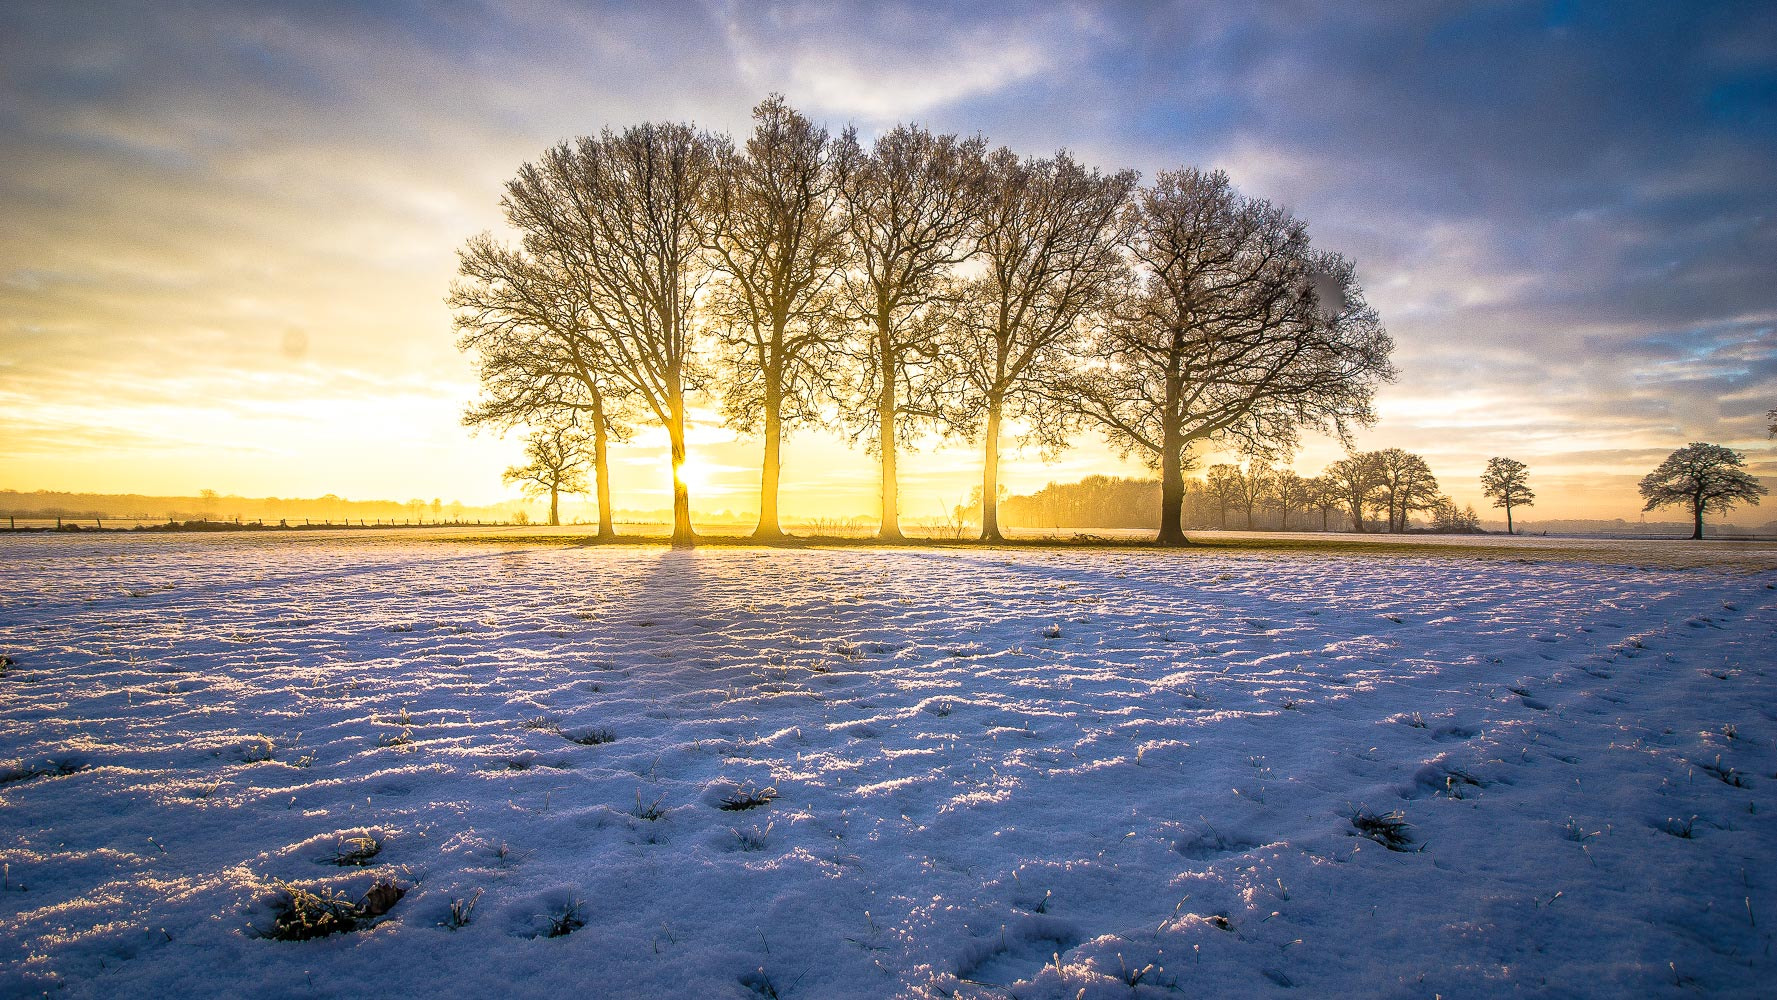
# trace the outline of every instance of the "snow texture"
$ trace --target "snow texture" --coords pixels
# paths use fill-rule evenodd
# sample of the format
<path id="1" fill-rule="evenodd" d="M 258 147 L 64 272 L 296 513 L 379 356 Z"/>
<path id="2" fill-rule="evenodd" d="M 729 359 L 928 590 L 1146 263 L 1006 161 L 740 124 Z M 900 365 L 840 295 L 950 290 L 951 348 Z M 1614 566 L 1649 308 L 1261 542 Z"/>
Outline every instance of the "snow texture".
<path id="1" fill-rule="evenodd" d="M 1165 997 L 1178 996 L 1769 996 L 1777 916 L 1776 574 L 1538 562 L 1062 549 L 667 549 L 314 537 L 15 537 L 0 546 L 0 862 L 0 996 L 129 996 Z M 281 885 L 340 897 L 355 930 L 299 941 L 273 938 Z M 380 915 L 352 908 L 380 878 L 406 891 Z"/>

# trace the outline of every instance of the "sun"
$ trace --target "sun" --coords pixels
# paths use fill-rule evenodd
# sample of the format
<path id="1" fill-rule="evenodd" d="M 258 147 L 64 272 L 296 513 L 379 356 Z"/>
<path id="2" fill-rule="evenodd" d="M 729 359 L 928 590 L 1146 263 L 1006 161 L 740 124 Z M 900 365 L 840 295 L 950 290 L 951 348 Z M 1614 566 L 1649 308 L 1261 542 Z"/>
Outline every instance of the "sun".
<path id="1" fill-rule="evenodd" d="M 708 482 L 708 471 L 704 464 L 692 457 L 688 457 L 678 468 L 678 479 L 684 483 L 689 491 L 694 495 L 704 492 Z"/>

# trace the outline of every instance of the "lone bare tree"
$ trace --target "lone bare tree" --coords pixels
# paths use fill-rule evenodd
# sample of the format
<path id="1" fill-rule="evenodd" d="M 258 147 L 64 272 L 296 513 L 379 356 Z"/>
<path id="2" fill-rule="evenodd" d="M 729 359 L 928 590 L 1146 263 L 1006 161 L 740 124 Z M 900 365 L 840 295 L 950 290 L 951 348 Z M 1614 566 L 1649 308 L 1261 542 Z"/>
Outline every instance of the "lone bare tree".
<path id="1" fill-rule="evenodd" d="M 537 164 L 526 163 L 507 188 L 507 201 L 533 254 L 548 253 L 573 284 L 591 325 L 605 334 L 593 343 L 605 359 L 602 367 L 629 390 L 667 432 L 671 461 L 675 547 L 694 544 L 688 488 L 682 473 L 686 458 L 686 393 L 698 387 L 704 377 L 695 354 L 693 311 L 712 271 L 706 251 L 713 227 L 711 204 L 726 140 L 682 123 L 648 123 L 552 146 Z"/>
<path id="2" fill-rule="evenodd" d="M 1423 457 L 1399 448 L 1389 448 L 1373 453 L 1379 482 L 1387 506 L 1388 532 L 1405 532 L 1409 512 L 1432 510 L 1440 496 L 1438 482 Z"/>
<path id="3" fill-rule="evenodd" d="M 1644 512 L 1675 505 L 1689 507 L 1693 518 L 1693 539 L 1702 539 L 1704 516 L 1709 513 L 1725 514 L 1740 502 L 1756 506 L 1768 491 L 1757 479 L 1741 470 L 1745 460 L 1744 454 L 1727 447 L 1705 443 L 1692 443 L 1668 456 L 1660 466 L 1639 481 L 1639 492 L 1645 501 Z"/>
<path id="4" fill-rule="evenodd" d="M 726 354 L 722 398 L 727 424 L 742 431 L 763 430 L 760 514 L 754 537 L 765 541 L 782 537 L 778 508 L 782 442 L 786 425 L 813 418 L 827 381 L 832 349 L 841 340 L 830 302 L 850 258 L 850 241 L 838 204 L 844 164 L 831 137 L 773 93 L 753 110 L 755 130 L 741 154 L 725 156 L 715 190 L 716 220 L 713 245 L 723 272 L 709 295 L 711 325 Z"/>
<path id="5" fill-rule="evenodd" d="M 608 455 L 609 443 L 628 437 L 629 390 L 608 371 L 608 357 L 599 343 L 605 332 L 594 326 L 573 282 L 559 266 L 554 268 L 523 250 L 508 248 L 486 233 L 471 238 L 459 253 L 459 276 L 447 299 L 460 334 L 458 348 L 473 353 L 483 396 L 462 418 L 469 427 L 491 426 L 503 430 L 523 424 L 544 425 L 583 422 L 590 428 L 600 538 L 614 537 Z M 524 236 L 546 254 L 548 249 L 537 233 Z M 507 204 L 508 217 L 523 231 L 523 223 Z"/>
<path id="6" fill-rule="evenodd" d="M 1163 544 L 1185 544 L 1181 520 L 1184 456 L 1193 443 L 1210 439 L 1231 439 L 1253 454 L 1290 448 L 1302 428 L 1332 429 L 1343 439 L 1352 425 L 1372 422 L 1371 400 L 1378 385 L 1395 376 L 1388 358 L 1392 345 L 1373 310 L 1365 304 L 1350 261 L 1311 247 L 1305 224 L 1277 206 L 1237 194 L 1224 173 L 1184 169 L 1165 173 L 1133 199 L 1128 249 L 1140 269 L 1135 283 L 1111 313 L 1091 366 L 1077 382 L 1077 401 L 1083 415 L 1099 424 L 1112 442 L 1143 454 L 1160 467 L 1162 491 L 1159 539 Z"/>
<path id="7" fill-rule="evenodd" d="M 931 307 L 950 296 L 947 270 L 973 253 L 970 231 L 979 203 L 984 141 L 934 133 L 905 123 L 887 131 L 867 153 L 849 129 L 839 141 L 839 156 L 844 166 L 841 188 L 844 216 L 856 256 L 845 287 L 845 312 L 864 332 L 857 351 L 859 380 L 851 401 L 857 404 L 861 436 L 879 450 L 882 484 L 880 538 L 900 539 L 896 461 L 900 417 L 936 419 L 936 407 L 923 403 L 931 387 L 922 378 L 923 369 L 937 358 L 940 324 Z"/>
<path id="8" fill-rule="evenodd" d="M 591 443 L 589 435 L 582 429 L 571 425 L 563 425 L 536 430 L 526 440 L 523 463 L 509 467 L 502 476 L 505 483 L 519 483 L 522 491 L 528 496 L 549 495 L 548 525 L 559 526 L 559 498 L 561 494 L 580 494 L 587 492 L 586 474 L 591 460 L 586 447 Z"/>
<path id="9" fill-rule="evenodd" d="M 1348 509 L 1355 533 L 1365 533 L 1365 509 L 1375 503 L 1382 489 L 1382 475 L 1375 452 L 1352 454 L 1328 464 L 1321 477 L 1326 484 L 1327 496 L 1334 497 Z"/>
<path id="10" fill-rule="evenodd" d="M 1001 540 L 997 499 L 1002 421 L 1008 416 L 1024 419 L 1031 435 L 1052 448 L 1064 444 L 1065 424 L 1053 388 L 1078 350 L 1086 318 L 1104 305 L 1124 269 L 1117 252 L 1119 214 L 1138 178 L 1132 170 L 1106 176 L 1077 162 L 1063 150 L 1050 159 L 1023 159 L 1003 147 L 990 154 L 984 162 L 984 188 L 973 234 L 983 272 L 963 284 L 954 316 L 955 361 L 961 371 L 964 394 L 961 408 L 966 420 L 984 419 L 982 540 Z"/>
<path id="11" fill-rule="evenodd" d="M 1512 512 L 1515 507 L 1534 506 L 1535 493 L 1528 488 L 1528 468 L 1526 464 L 1509 458 L 1495 457 L 1490 459 L 1481 477 L 1483 495 L 1494 500 L 1493 506 L 1505 508 L 1508 526 L 1508 534 L 1515 534 Z"/>

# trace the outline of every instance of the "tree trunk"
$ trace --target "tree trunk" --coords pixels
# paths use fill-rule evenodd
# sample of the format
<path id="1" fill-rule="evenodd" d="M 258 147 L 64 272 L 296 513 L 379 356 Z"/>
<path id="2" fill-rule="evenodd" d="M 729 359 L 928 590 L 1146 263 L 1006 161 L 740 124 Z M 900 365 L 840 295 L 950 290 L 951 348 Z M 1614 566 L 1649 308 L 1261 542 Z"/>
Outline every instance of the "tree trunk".
<path id="1" fill-rule="evenodd" d="M 1246 530 L 1250 531 L 1254 530 L 1254 523 L 1253 518 L 1254 508 L 1248 505 L 1245 510 Z"/>
<path id="2" fill-rule="evenodd" d="M 1162 487 L 1161 520 L 1157 541 L 1164 545 L 1189 545 L 1181 524 L 1184 488 L 1182 462 L 1183 441 L 1177 421 L 1170 416 L 1176 409 L 1169 404 L 1166 411 L 1166 424 L 1162 432 L 1161 477 Z M 1176 398 L 1174 384 L 1177 378 L 1169 378 L 1167 403 L 1172 404 Z M 1223 518 L 1225 526 L 1225 507 Z"/>
<path id="3" fill-rule="evenodd" d="M 549 526 L 559 526 L 559 489 L 553 482 L 550 489 L 550 505 L 548 521 Z"/>
<path id="4" fill-rule="evenodd" d="M 778 505 L 780 476 L 782 423 L 781 413 L 782 395 L 779 372 L 768 370 L 765 374 L 766 379 L 763 464 L 762 469 L 760 515 L 753 537 L 757 540 L 777 540 L 783 537 L 779 519 Z"/>
<path id="5" fill-rule="evenodd" d="M 671 541 L 673 548 L 688 548 L 694 546 L 695 540 L 689 513 L 689 489 L 681 473 L 687 457 L 685 434 L 685 401 L 675 377 L 669 389 L 669 439 L 671 459 L 674 519 Z"/>
<path id="6" fill-rule="evenodd" d="M 886 317 L 878 317 L 878 340 L 881 386 L 878 402 L 879 442 L 881 457 L 881 522 L 878 538 L 885 540 L 899 541 L 903 538 L 898 519 L 898 497 L 897 493 L 895 420 L 896 412 L 895 360 L 891 353 L 890 334 Z"/>
<path id="7" fill-rule="evenodd" d="M 986 423 L 984 464 L 982 488 L 982 525 L 981 540 L 986 541 L 1003 541 L 997 517 L 997 504 L 999 445 L 1002 401 L 994 397 L 989 403 Z"/>
<path id="8" fill-rule="evenodd" d="M 1505 510 L 1508 522 L 1508 535 L 1512 535 L 1516 533 L 1513 526 L 1512 511 L 1511 505 L 1509 503 L 1505 505 Z"/>
<path id="9" fill-rule="evenodd" d="M 597 537 L 607 539 L 615 537 L 607 457 L 608 449 L 608 429 L 602 406 L 602 398 L 594 394 L 592 415 L 593 419 L 595 476 L 596 491 L 599 514 Z"/>
<path id="10" fill-rule="evenodd" d="M 1355 499 L 1351 503 L 1351 513 L 1353 525 L 1353 531 L 1356 533 L 1365 533 L 1363 517 L 1363 504 L 1361 500 Z"/>
<path id="11" fill-rule="evenodd" d="M 1692 539 L 1699 540 L 1703 538 L 1704 520 L 1704 505 L 1700 497 L 1695 499 L 1693 503 L 1694 527 Z"/>

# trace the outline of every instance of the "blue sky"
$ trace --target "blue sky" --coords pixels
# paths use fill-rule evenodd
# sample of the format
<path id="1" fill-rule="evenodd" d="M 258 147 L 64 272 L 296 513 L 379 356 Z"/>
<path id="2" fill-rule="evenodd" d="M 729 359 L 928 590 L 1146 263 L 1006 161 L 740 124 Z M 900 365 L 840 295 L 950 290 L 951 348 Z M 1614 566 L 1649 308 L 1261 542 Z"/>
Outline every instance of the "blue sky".
<path id="1" fill-rule="evenodd" d="M 1397 344 L 1401 379 L 1379 397 L 1380 422 L 1358 444 L 1421 451 L 1459 501 L 1478 501 L 1475 479 L 1490 454 L 1530 462 L 1545 516 L 1637 516 L 1633 481 L 1674 447 L 1701 439 L 1744 447 L 1761 475 L 1777 475 L 1762 416 L 1777 400 L 1777 13 L 1771 3 L 1043 4 L 962 11 L 939 5 L 753 4 L 74 4 L 0 3 L 0 469 L 0 487 L 146 492 L 495 498 L 517 442 L 466 436 L 455 420 L 474 388 L 442 303 L 457 245 L 479 229 L 497 229 L 500 182 L 553 141 L 608 126 L 669 117 L 740 133 L 753 103 L 772 90 L 834 128 L 854 122 L 866 133 L 907 118 L 1041 155 L 1063 146 L 1106 168 L 1224 167 L 1245 192 L 1291 206 L 1320 243 L 1349 255 Z M 871 462 L 818 433 L 800 434 L 787 451 L 786 506 L 867 511 Z M 694 438 L 713 506 L 749 507 L 758 445 L 707 425 Z M 968 488 L 978 459 L 969 447 L 929 447 L 903 461 L 913 516 Z M 1005 471 L 1015 491 L 1095 471 L 1131 471 L 1088 440 L 1054 465 L 1016 456 Z M 633 507 L 657 506 L 666 485 L 660 443 L 644 435 L 615 468 Z M 1311 440 L 1296 465 L 1308 473 L 1338 454 L 1334 442 Z"/>

